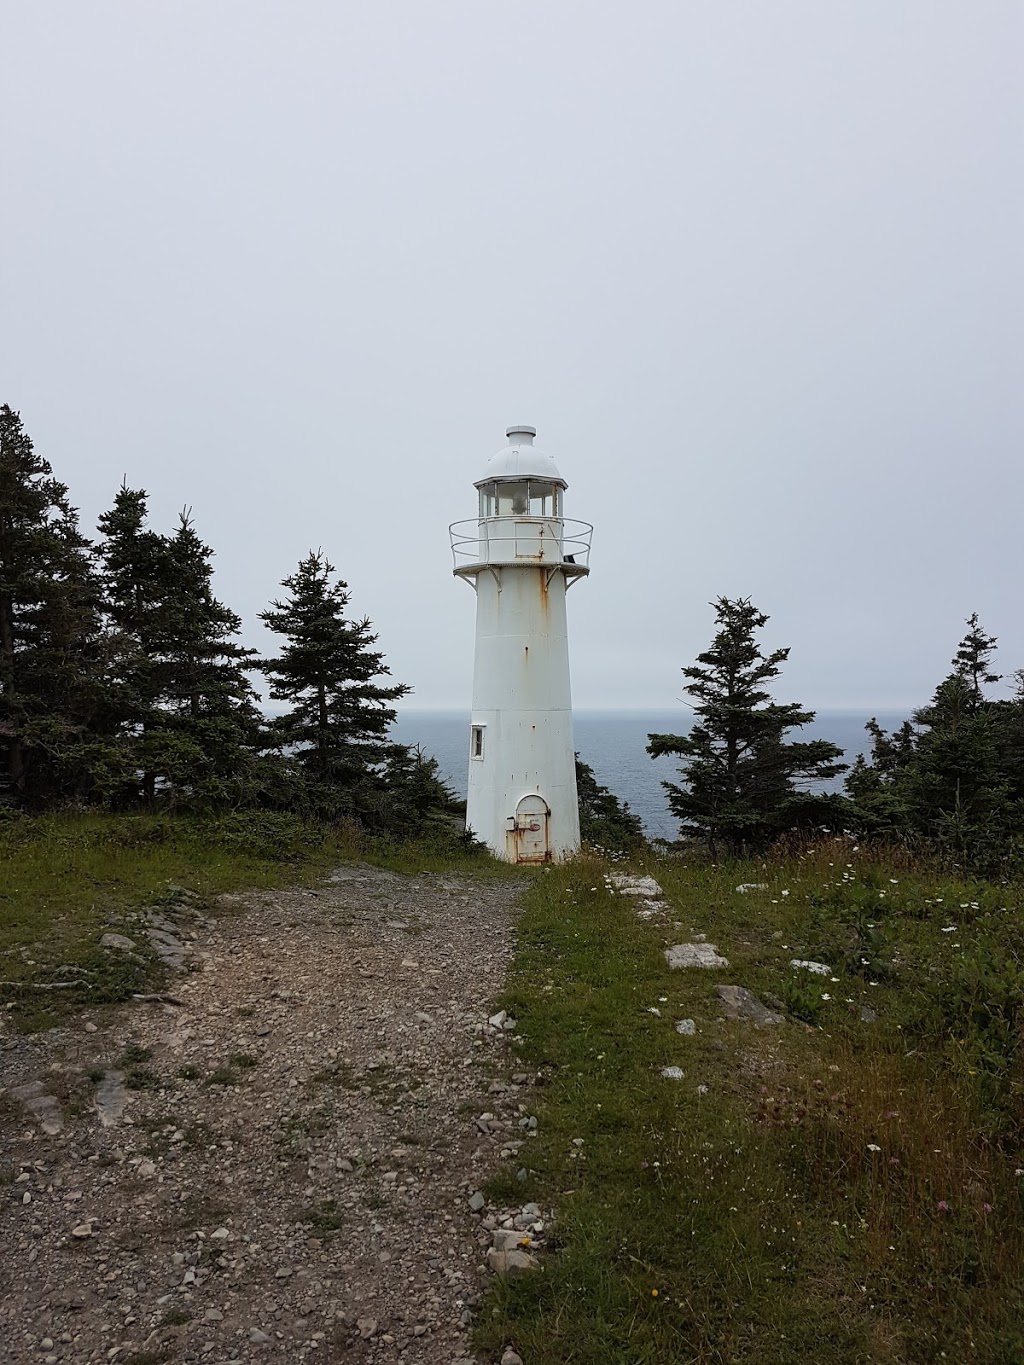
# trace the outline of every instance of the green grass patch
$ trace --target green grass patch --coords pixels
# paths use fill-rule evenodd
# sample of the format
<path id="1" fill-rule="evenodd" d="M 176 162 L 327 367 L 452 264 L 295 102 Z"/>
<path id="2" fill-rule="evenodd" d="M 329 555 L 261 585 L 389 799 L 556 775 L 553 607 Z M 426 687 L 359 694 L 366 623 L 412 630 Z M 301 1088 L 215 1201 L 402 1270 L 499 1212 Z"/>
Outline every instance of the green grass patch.
<path id="1" fill-rule="evenodd" d="M 876 864 L 839 845 L 764 866 L 712 867 L 653 860 L 648 868 L 666 889 L 669 924 L 644 923 L 630 898 L 608 892 L 603 865 L 588 859 L 535 880 L 527 892 L 514 971 L 502 1003 L 519 1021 L 518 1067 L 538 1070 L 545 1081 L 530 1097 L 541 1128 L 494 1183 L 508 1202 L 535 1199 L 556 1209 L 552 1245 L 538 1273 L 495 1285 L 478 1319 L 477 1345 L 493 1353 L 510 1340 L 531 1365 L 719 1365 L 727 1362 L 915 1365 L 947 1359 L 1013 1365 L 1024 1358 L 1024 1158 L 1022 1147 L 1023 992 L 1018 978 L 1020 890 L 966 884 Z M 786 1025 L 762 1030 L 721 1018 L 713 990 L 721 982 L 783 1000 L 791 1016 Z M 727 969 L 668 971 L 662 949 L 703 932 L 731 962 Z M 824 961 L 829 977 L 793 972 L 794 957 Z M 697 1021 L 696 1036 L 679 1036 L 673 1025 L 683 1017 Z M 743 882 L 767 882 L 768 890 L 739 895 Z M 668 1064 L 684 1070 L 681 1082 L 660 1077 Z"/>

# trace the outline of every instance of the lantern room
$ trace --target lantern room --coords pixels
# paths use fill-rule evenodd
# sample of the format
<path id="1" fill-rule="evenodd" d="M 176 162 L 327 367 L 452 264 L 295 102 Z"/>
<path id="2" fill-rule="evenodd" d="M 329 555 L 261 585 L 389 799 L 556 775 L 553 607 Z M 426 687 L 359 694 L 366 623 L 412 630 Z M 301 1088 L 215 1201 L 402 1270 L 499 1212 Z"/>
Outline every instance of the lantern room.
<path id="1" fill-rule="evenodd" d="M 499 563 L 535 562 L 562 566 L 570 580 L 587 573 L 591 527 L 585 523 L 565 521 L 563 504 L 566 485 L 552 456 L 534 444 L 536 428 L 520 424 L 507 429 L 508 444 L 490 457 L 475 485 L 478 495 L 478 515 L 476 521 L 454 523 L 451 528 L 455 572 L 471 580 L 482 567 Z"/>

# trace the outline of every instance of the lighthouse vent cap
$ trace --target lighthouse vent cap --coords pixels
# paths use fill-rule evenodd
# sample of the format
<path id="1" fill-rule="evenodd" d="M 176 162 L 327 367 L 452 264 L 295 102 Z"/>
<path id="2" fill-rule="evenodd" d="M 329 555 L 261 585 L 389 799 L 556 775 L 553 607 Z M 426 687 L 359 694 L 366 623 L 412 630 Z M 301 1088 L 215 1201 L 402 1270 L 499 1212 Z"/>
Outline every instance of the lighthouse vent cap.
<path id="1" fill-rule="evenodd" d="M 523 424 L 507 427 L 508 444 L 491 456 L 475 486 L 479 486 L 493 479 L 511 479 L 534 478 L 546 480 L 567 488 L 566 482 L 562 477 L 552 456 L 534 444 L 536 428 Z"/>

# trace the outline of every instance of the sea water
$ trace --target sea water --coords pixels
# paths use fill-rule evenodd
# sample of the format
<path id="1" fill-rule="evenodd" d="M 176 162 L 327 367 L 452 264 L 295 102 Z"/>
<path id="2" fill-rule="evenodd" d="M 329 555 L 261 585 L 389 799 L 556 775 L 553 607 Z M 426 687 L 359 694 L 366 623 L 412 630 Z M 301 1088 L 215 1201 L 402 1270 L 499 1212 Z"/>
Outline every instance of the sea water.
<path id="1" fill-rule="evenodd" d="M 668 757 L 653 759 L 645 752 L 649 733 L 686 734 L 693 717 L 679 709 L 668 711 L 575 711 L 573 721 L 575 747 L 582 760 L 592 766 L 597 780 L 638 813 L 649 837 L 676 838 L 678 825 L 669 810 L 662 782 L 678 780 L 678 760 Z M 401 743 L 419 745 L 437 760 L 443 777 L 460 797 L 466 796 L 469 758 L 469 712 L 402 709 L 392 735 Z M 843 750 L 847 764 L 871 748 L 864 726 L 873 713 L 885 730 L 899 726 L 906 714 L 819 711 L 813 723 L 791 734 L 790 738 L 830 740 Z M 840 790 L 841 778 L 815 785 L 815 790 Z"/>

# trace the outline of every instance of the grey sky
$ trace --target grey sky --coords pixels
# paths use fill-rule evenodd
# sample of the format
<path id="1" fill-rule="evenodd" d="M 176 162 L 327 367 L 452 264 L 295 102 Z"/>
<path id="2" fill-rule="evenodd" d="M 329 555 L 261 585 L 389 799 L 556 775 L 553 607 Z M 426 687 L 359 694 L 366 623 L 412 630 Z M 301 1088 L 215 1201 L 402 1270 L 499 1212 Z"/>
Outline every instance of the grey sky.
<path id="1" fill-rule="evenodd" d="M 450 574 L 447 522 L 474 514 L 473 479 L 512 421 L 532 422 L 569 481 L 566 513 L 596 523 L 592 577 L 569 595 L 575 701 L 580 706 L 668 706 L 679 692 L 679 667 L 708 643 L 714 595 L 749 595 L 772 617 L 765 643 L 793 646 L 782 691 L 815 707 L 891 707 L 921 702 L 944 671 L 971 610 L 1000 638 L 1003 667 L 1024 666 L 1021 594 L 1022 167 L 1024 8 L 1015 0 L 806 0 L 577 2 L 161 0 L 12 0 L 3 21 L 0 387 L 93 525 L 123 477 L 150 490 L 154 524 L 167 529 L 184 503 L 218 553 L 217 587 L 260 644 L 256 615 L 305 550 L 322 544 L 352 588 L 352 608 L 373 618 L 396 677 L 413 684 L 417 706 L 469 705 L 474 599 Z"/>

